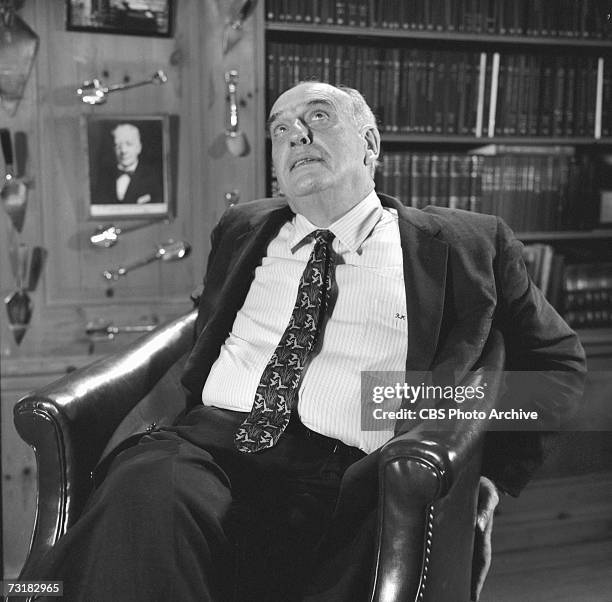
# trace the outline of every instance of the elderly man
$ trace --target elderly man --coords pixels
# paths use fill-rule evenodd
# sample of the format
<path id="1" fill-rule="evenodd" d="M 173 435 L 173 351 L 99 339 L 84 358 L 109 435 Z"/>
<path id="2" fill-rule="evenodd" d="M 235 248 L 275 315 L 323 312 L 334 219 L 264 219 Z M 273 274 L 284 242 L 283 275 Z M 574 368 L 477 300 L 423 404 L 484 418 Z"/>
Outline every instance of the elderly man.
<path id="1" fill-rule="evenodd" d="M 102 170 L 92 189 L 92 204 L 138 204 L 159 203 L 163 202 L 163 177 L 161 169 L 142 161 L 141 156 L 143 150 L 140 131 L 133 123 L 120 123 L 112 130 L 113 146 L 116 163 L 107 169 Z"/>
<path id="2" fill-rule="evenodd" d="M 116 458 L 80 520 L 57 545 L 49 561 L 49 578 L 63 579 L 68 600 L 360 600 L 370 575 L 356 563 L 368 541 L 358 524 L 343 525 L 345 540 L 332 584 L 317 565 L 317 544 L 331 528 L 338 532 L 334 510 L 339 491 L 374 468 L 371 459 L 394 432 L 362 430 L 360 422 L 360 374 L 364 371 L 396 372 L 429 370 L 435 363 L 465 374 L 479 357 L 493 322 L 506 333 L 510 364 L 516 369 L 563 370 L 582 375 L 585 355 L 575 335 L 530 282 L 521 259 L 521 246 L 498 218 L 436 208 L 419 211 L 374 191 L 374 172 L 381 140 L 371 111 L 358 91 L 312 82 L 297 85 L 280 96 L 268 116 L 273 158 L 283 196 L 230 207 L 215 229 L 204 288 L 200 297 L 195 342 L 183 379 L 190 409 L 174 426 L 158 429 Z M 539 433 L 493 433 L 485 451 L 477 527 L 483 577 L 487 567 L 492 516 L 500 490 L 517 495 L 543 457 Z M 555 397 L 556 408 L 571 409 L 577 390 L 564 390 Z"/>

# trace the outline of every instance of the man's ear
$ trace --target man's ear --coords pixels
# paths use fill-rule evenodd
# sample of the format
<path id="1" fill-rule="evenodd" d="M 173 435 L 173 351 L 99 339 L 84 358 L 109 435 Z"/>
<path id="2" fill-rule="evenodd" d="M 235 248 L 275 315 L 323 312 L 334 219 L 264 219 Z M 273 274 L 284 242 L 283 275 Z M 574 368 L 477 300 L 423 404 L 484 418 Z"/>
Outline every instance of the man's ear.
<path id="1" fill-rule="evenodd" d="M 378 159 L 380 152 L 380 135 L 378 129 L 374 126 L 365 126 L 362 133 L 366 145 L 365 150 L 364 164 L 369 165 L 374 164 Z"/>

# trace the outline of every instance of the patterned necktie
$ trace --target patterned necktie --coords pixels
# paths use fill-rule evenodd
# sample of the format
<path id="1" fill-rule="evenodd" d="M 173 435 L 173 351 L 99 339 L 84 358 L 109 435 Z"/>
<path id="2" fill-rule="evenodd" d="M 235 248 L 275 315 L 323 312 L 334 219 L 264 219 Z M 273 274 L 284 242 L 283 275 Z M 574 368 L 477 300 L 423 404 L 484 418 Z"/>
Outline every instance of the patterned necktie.
<path id="1" fill-rule="evenodd" d="M 289 423 L 292 409 L 297 406 L 298 387 L 309 356 L 315 347 L 329 300 L 333 280 L 332 276 L 333 266 L 331 247 L 334 234 L 327 230 L 318 230 L 313 233 L 315 244 L 299 283 L 296 302 L 288 325 L 265 368 L 256 392 L 253 406 L 250 413 L 240 426 L 235 436 L 235 444 L 239 451 L 247 453 L 255 452 L 272 447 L 278 440 Z"/>

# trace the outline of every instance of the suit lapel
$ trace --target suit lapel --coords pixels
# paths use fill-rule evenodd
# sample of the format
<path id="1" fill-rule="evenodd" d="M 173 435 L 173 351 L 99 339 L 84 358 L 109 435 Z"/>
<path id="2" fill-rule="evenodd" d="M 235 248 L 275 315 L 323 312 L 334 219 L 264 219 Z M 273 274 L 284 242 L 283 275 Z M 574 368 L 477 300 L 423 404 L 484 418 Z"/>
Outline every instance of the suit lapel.
<path id="1" fill-rule="evenodd" d="M 259 217 L 255 222 L 247 225 L 248 229 L 237 237 L 235 247 L 236 251 L 230 259 L 226 278 L 214 302 L 214 308 L 196 342 L 190 359 L 197 358 L 197 365 L 190 367 L 190 361 L 182 382 L 193 392 L 200 392 L 223 343 L 229 334 L 237 313 L 242 306 L 251 285 L 256 267 L 260 264 L 269 242 L 292 214 L 286 205 Z"/>
<path id="2" fill-rule="evenodd" d="M 398 212 L 400 237 L 403 256 L 403 269 L 406 294 L 408 325 L 408 349 L 406 363 L 406 371 L 429 371 L 437 347 L 444 306 L 448 252 L 448 244 L 436 238 L 439 228 L 435 220 L 425 213 L 404 206 L 394 198 L 379 194 L 383 205 L 395 208 Z"/>
<path id="3" fill-rule="evenodd" d="M 138 191 L 140 186 L 140 181 L 142 178 L 142 171 L 140 163 L 136 168 L 130 175 L 130 179 L 124 196 L 123 203 L 135 203 L 138 197 L 136 191 Z"/>
<path id="4" fill-rule="evenodd" d="M 239 236 L 236 241 L 237 250 L 234 256 L 230 261 L 229 275 L 221 290 L 219 304 L 211 322 L 218 322 L 216 327 L 229 333 L 237 312 L 242 306 L 251 285 L 256 267 L 260 264 L 270 241 L 277 233 L 281 226 L 293 215 L 287 206 L 274 210 L 259 223 L 252 225 L 250 229 Z"/>

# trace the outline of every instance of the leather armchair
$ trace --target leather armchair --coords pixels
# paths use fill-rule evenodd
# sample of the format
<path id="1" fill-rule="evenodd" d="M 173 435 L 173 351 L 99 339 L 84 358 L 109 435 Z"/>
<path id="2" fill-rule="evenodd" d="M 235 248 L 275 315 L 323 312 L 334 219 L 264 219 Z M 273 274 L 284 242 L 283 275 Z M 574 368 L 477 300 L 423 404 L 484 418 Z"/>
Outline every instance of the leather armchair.
<path id="1" fill-rule="evenodd" d="M 134 342 L 124 350 L 65 376 L 56 382 L 21 399 L 14 409 L 15 426 L 22 438 L 35 449 L 38 468 L 37 514 L 29 554 L 19 579 L 36 579 L 41 558 L 78 518 L 94 485 L 94 468 L 113 450 L 128 443 L 132 435 L 171 421 L 183 408 L 179 378 L 183 362 L 192 344 L 196 312 L 192 311 Z M 376 556 L 373 560 L 371 602 L 402 602 L 406 601 L 457 602 L 469 600 L 477 491 L 485 429 L 480 421 L 454 421 L 452 430 L 432 430 L 426 422 L 387 443 L 378 454 L 378 504 Z M 489 339 L 478 370 L 469 374 L 464 384 L 478 384 L 487 372 L 488 393 L 480 409 L 493 406 L 498 393 L 505 356 L 502 336 L 495 330 Z"/>

